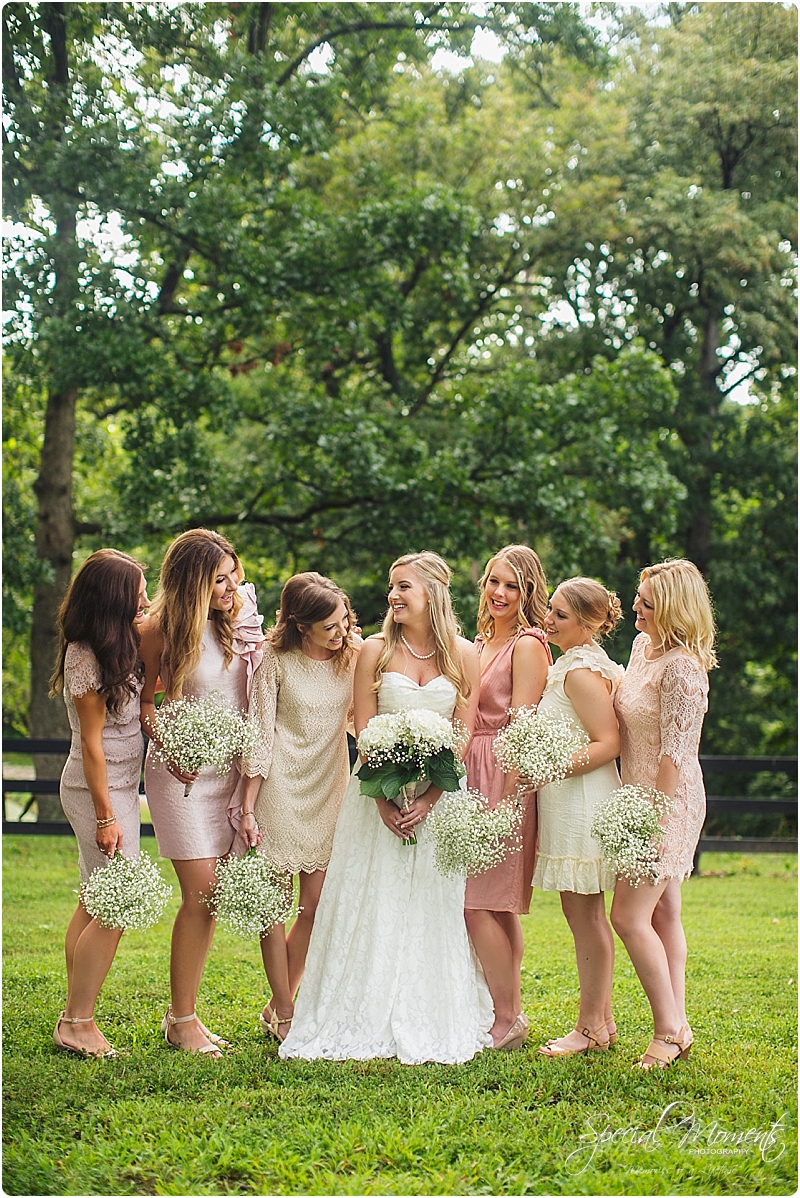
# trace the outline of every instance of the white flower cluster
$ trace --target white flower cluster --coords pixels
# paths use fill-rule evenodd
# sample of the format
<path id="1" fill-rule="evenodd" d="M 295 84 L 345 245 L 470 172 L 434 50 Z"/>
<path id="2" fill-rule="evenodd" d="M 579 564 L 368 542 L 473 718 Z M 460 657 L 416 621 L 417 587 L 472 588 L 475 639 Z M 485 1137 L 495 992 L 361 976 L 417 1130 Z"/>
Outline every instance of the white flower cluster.
<path id="1" fill-rule="evenodd" d="M 275 924 L 288 922 L 296 912 L 291 875 L 280 871 L 258 850 L 251 848 L 244 856 L 217 859 L 217 879 L 208 903 L 218 920 L 223 922 L 236 934 L 245 938 L 259 938 L 269 932 Z"/>
<path id="2" fill-rule="evenodd" d="M 633 785 L 625 785 L 611 793 L 609 797 L 597 806 L 591 826 L 591 835 L 600 842 L 604 857 L 613 871 L 636 887 L 643 882 L 652 882 L 658 878 L 659 845 L 664 837 L 660 819 L 672 810 L 671 800 L 659 790 Z"/>
<path id="3" fill-rule="evenodd" d="M 198 772 L 207 766 L 216 766 L 219 771 L 227 772 L 234 759 L 249 754 L 254 749 L 258 739 L 258 729 L 245 713 L 235 710 L 217 690 L 204 697 L 183 697 L 170 702 L 158 709 L 153 720 L 154 737 L 150 753 L 155 759 L 173 765 L 188 773 Z"/>
<path id="4" fill-rule="evenodd" d="M 588 763 L 588 756 L 585 752 L 590 740 L 585 731 L 571 719 L 546 712 L 540 712 L 534 707 L 521 707 L 512 711 L 510 723 L 496 736 L 494 743 L 495 756 L 505 771 L 517 770 L 535 788 L 564 779 L 575 765 Z"/>
<path id="5" fill-rule="evenodd" d="M 475 790 L 465 791 L 460 790 L 443 796 L 436 804 L 427 819 L 425 824 L 434 843 L 434 862 L 439 872 L 446 876 L 456 875 L 471 876 L 482 873 L 499 864 L 510 854 L 521 849 L 522 843 L 519 831 L 522 820 L 522 807 L 515 804 L 501 804 L 490 810 L 484 796 Z"/>
<path id="6" fill-rule="evenodd" d="M 372 766 L 395 762 L 410 762 L 421 768 L 430 757 L 448 748 L 458 758 L 463 745 L 463 726 L 455 726 L 448 720 L 429 710 L 418 708 L 391 713 L 385 713 L 372 717 L 358 738 L 358 748 L 362 758 Z"/>
<path id="7" fill-rule="evenodd" d="M 110 928 L 145 930 L 158 922 L 174 890 L 163 878 L 158 867 L 145 852 L 135 858 L 127 857 L 117 852 L 107 866 L 100 866 L 93 871 L 87 882 L 82 885 L 80 895 L 85 909 L 101 925 Z"/>

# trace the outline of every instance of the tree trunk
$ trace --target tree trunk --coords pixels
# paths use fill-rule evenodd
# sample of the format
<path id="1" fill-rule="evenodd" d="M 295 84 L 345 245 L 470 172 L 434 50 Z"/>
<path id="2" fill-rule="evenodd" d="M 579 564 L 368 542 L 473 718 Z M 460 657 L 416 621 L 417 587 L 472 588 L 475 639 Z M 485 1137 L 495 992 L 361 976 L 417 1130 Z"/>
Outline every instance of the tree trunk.
<path id="1" fill-rule="evenodd" d="M 40 470 L 35 489 L 38 501 L 37 554 L 52 567 L 52 580 L 35 588 L 31 637 L 31 678 L 30 733 L 33 737 L 69 737 L 69 727 L 62 698 L 49 698 L 49 683 L 58 647 L 57 612 L 70 581 L 74 540 L 74 522 L 72 506 L 72 474 L 75 432 L 76 387 L 51 392 L 48 397 Z M 48 754 L 35 756 L 36 777 L 58 778 L 65 756 Z M 64 814 L 57 796 L 40 796 L 38 800 L 39 820 L 63 820 Z"/>

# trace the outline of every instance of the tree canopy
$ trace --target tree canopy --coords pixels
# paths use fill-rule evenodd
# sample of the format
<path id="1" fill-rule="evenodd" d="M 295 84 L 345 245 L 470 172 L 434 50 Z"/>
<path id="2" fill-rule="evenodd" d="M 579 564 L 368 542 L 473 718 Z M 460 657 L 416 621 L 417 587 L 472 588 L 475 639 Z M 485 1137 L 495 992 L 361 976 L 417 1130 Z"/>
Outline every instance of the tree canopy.
<path id="1" fill-rule="evenodd" d="M 6 463 L 6 724 L 41 735 L 58 728 L 62 713 L 47 697 L 55 610 L 77 560 L 109 542 L 145 556 L 154 570 L 169 539 L 186 526 L 218 526 L 236 541 L 268 613 L 287 574 L 307 567 L 333 574 L 349 588 L 366 624 L 379 620 L 385 568 L 398 552 L 435 547 L 455 565 L 464 625 L 472 627 L 476 571 L 499 544 L 525 539 L 540 552 L 552 580 L 580 571 L 600 578 L 629 600 L 640 567 L 670 554 L 691 556 L 706 573 L 717 602 L 722 665 L 715 683 L 706 739 L 717 752 L 787 751 L 792 743 L 795 312 L 796 11 L 781 4 L 668 4 L 657 21 L 610 4 L 591 22 L 576 4 L 17 4 L 4 6 L 5 208 L 9 220 Z M 30 629 L 32 674 L 28 701 L 23 645 Z M 495 62 L 476 50 L 491 34 Z M 624 661 L 632 630 L 612 650 Z"/>

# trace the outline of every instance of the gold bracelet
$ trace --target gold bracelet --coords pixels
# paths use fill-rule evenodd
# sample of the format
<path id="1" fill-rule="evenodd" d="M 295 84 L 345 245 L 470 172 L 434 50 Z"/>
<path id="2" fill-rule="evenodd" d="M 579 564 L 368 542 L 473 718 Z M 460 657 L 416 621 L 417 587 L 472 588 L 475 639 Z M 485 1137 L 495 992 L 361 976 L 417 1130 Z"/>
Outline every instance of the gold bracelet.
<path id="1" fill-rule="evenodd" d="M 111 817 L 96 820 L 98 830 L 99 829 L 103 829 L 117 822 L 116 816 L 112 815 Z"/>

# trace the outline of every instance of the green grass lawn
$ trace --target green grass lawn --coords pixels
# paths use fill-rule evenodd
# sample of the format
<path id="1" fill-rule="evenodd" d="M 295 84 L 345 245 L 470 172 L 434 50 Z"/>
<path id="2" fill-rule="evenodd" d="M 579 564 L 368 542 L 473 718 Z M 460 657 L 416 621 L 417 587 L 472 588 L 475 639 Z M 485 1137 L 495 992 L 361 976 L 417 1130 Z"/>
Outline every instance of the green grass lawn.
<path id="1" fill-rule="evenodd" d="M 663 1073 L 642 1074 L 631 1067 L 648 1042 L 648 1007 L 623 949 L 619 945 L 614 999 L 621 1040 L 616 1050 L 557 1061 L 537 1056 L 536 1044 L 571 1027 L 578 1010 L 572 944 L 555 895 L 536 894 L 526 926 L 524 997 L 532 1028 L 531 1046 L 516 1054 L 484 1054 L 466 1065 L 405 1067 L 395 1062 L 282 1063 L 256 1026 L 265 988 L 258 949 L 219 930 L 206 969 L 199 1009 L 208 1024 L 234 1041 L 237 1049 L 219 1062 L 167 1050 L 157 1029 L 167 1000 L 170 917 L 151 932 L 126 934 L 98 1006 L 99 1019 L 112 1042 L 130 1053 L 115 1061 L 85 1061 L 55 1053 L 50 1035 L 64 997 L 63 933 L 75 900 L 78 852 L 71 838 L 4 837 L 4 1192 L 11 1194 L 790 1194 L 796 1190 L 796 858 L 704 856 L 700 875 L 684 885 L 685 924 L 690 945 L 689 1006 L 696 1044 L 692 1058 Z"/>

